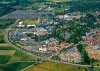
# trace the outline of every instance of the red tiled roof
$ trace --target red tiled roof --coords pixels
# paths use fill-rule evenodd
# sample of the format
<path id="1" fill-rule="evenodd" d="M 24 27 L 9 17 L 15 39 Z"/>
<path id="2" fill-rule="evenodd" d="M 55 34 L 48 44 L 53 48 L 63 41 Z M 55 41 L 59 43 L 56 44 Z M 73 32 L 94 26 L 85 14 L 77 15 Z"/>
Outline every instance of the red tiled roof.
<path id="1" fill-rule="evenodd" d="M 100 44 L 100 33 L 95 33 L 97 34 L 94 34 L 90 36 L 86 39 L 89 39 L 87 41 L 90 43 L 96 44 Z"/>

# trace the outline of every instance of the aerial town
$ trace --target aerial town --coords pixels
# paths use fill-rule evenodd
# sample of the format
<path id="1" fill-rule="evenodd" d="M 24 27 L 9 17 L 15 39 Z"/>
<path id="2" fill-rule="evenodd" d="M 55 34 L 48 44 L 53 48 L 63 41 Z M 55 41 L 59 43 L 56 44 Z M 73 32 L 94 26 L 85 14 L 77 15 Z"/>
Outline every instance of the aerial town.
<path id="1" fill-rule="evenodd" d="M 100 11 L 99 6 L 100 8 L 100 2 L 99 0 L 95 1 L 96 0 L 91 1 L 85 0 L 87 1 L 77 0 L 73 1 L 73 0 L 26 0 L 12 0 L 6 1 L 8 0 L 3 1 L 1 0 L 0 3 L 1 7 L 0 8 L 1 12 L 0 13 L 0 71 L 100 71 Z"/>

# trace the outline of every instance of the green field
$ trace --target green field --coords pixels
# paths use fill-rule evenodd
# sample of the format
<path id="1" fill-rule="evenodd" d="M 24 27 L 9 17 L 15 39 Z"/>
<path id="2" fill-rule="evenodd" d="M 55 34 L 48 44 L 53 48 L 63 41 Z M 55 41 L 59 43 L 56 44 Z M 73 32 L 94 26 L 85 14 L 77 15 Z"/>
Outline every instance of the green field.
<path id="1" fill-rule="evenodd" d="M 5 41 L 4 42 L 4 37 L 5 31 L 4 30 L 0 30 L 0 43 L 4 43 Z"/>
<path id="2" fill-rule="evenodd" d="M 10 46 L 2 45 L 1 47 L 0 45 L 0 50 L 14 50 L 16 49 Z"/>
<path id="3" fill-rule="evenodd" d="M 0 47 L 9 46 L 9 44 L 5 43 L 0 43 Z"/>
<path id="4" fill-rule="evenodd" d="M 37 59 L 33 56 L 27 55 L 27 54 L 20 51 L 16 51 L 12 57 L 10 58 L 9 63 L 19 61 L 33 61 Z"/>
<path id="5" fill-rule="evenodd" d="M 95 68 L 94 70 L 96 71 L 100 71 L 100 68 Z"/>
<path id="6" fill-rule="evenodd" d="M 0 66 L 0 69 L 2 69 L 2 71 L 20 71 L 22 69 L 30 65 L 32 65 L 34 62 L 16 62 L 17 63 L 7 64 L 7 65 L 2 65 L 2 66 Z M 1 70 L 0 71 L 1 71 Z"/>
<path id="7" fill-rule="evenodd" d="M 0 64 L 4 64 L 9 62 L 10 58 L 12 57 L 16 50 L 13 49 L 15 48 L 13 48 L 6 43 L 2 43 L 1 45 L 0 43 Z"/>
<path id="8" fill-rule="evenodd" d="M 4 55 L 0 55 L 0 64 L 4 64 L 8 62 L 11 57 L 12 56 Z"/>
<path id="9" fill-rule="evenodd" d="M 37 60 L 37 58 L 33 56 L 30 56 L 29 54 L 21 52 L 22 51 L 17 50 L 14 54 L 9 61 L 9 63 L 19 61 L 32 61 Z"/>
<path id="10" fill-rule="evenodd" d="M 48 62 L 44 62 L 35 66 L 34 68 L 34 66 L 27 69 L 24 71 L 88 71 L 88 68 L 81 67 L 73 65 L 67 64 L 58 63 L 52 62 L 46 61 Z"/>
<path id="11" fill-rule="evenodd" d="M 4 43 L 0 44 L 0 64 L 4 64 L 5 65 L 0 65 L 0 71 L 19 71 L 24 68 L 31 65 L 32 63 L 33 65 L 36 60 L 35 57 L 29 56 L 31 55 L 26 55 L 26 54 L 22 52 L 17 50 L 11 46 L 10 47 L 7 43 Z M 10 64 L 5 64 L 7 63 L 11 63 L 14 62 L 16 63 Z M 26 62 L 28 61 L 34 61 L 32 62 Z M 24 61 L 25 62 L 20 62 L 20 61 Z M 18 63 L 18 61 L 19 61 L 19 62 Z"/>
<path id="12" fill-rule="evenodd" d="M 13 56 L 13 54 L 17 51 L 15 50 L 0 50 L 0 55 L 4 55 Z"/>
<path id="13" fill-rule="evenodd" d="M 0 43 L 0 64 L 11 63 L 11 62 L 22 61 L 32 61 L 36 59 L 36 58 L 27 54 L 15 49 L 15 48 L 6 43 L 2 43 L 1 45 Z M 3 59 L 4 59 L 4 60 L 3 61 Z"/>
<path id="14" fill-rule="evenodd" d="M 22 20 L 26 26 L 27 25 L 30 24 L 28 25 L 32 24 L 33 26 L 33 24 L 38 25 L 38 23 L 39 23 L 37 19 L 24 19 Z"/>
<path id="15" fill-rule="evenodd" d="M 6 29 L 7 28 L 15 22 L 15 20 L 11 19 L 13 20 L 9 19 L 0 19 L 0 29 Z"/>

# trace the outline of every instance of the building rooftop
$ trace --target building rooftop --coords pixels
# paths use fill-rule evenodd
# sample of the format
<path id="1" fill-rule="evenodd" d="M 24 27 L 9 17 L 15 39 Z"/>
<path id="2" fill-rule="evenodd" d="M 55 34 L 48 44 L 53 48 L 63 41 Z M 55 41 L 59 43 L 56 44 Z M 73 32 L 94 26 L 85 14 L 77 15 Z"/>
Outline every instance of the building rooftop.
<path id="1" fill-rule="evenodd" d="M 89 46 L 87 46 L 86 50 L 91 58 L 93 58 L 97 60 L 100 60 L 100 50 L 94 50 L 93 47 Z"/>

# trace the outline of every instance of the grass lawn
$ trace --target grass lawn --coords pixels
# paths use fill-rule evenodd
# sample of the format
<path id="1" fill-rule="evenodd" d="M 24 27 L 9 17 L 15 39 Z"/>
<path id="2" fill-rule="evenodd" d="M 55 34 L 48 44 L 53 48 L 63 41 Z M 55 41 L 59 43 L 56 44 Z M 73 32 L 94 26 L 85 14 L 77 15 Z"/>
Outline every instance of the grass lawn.
<path id="1" fill-rule="evenodd" d="M 24 68 L 28 66 L 33 64 L 35 62 L 18 62 L 14 63 L 1 66 L 0 67 L 3 71 L 19 71 Z"/>
<path id="2" fill-rule="evenodd" d="M 29 67 L 31 68 L 24 70 L 27 71 L 86 71 L 87 70 L 88 71 L 88 69 L 83 67 L 80 67 L 72 65 L 59 63 L 52 62 L 46 61 L 48 62 L 44 62 L 35 66 L 36 67 Z"/>
<path id="3" fill-rule="evenodd" d="M 4 55 L 0 55 L 0 64 L 4 64 L 8 62 L 11 57 L 11 56 Z"/>

